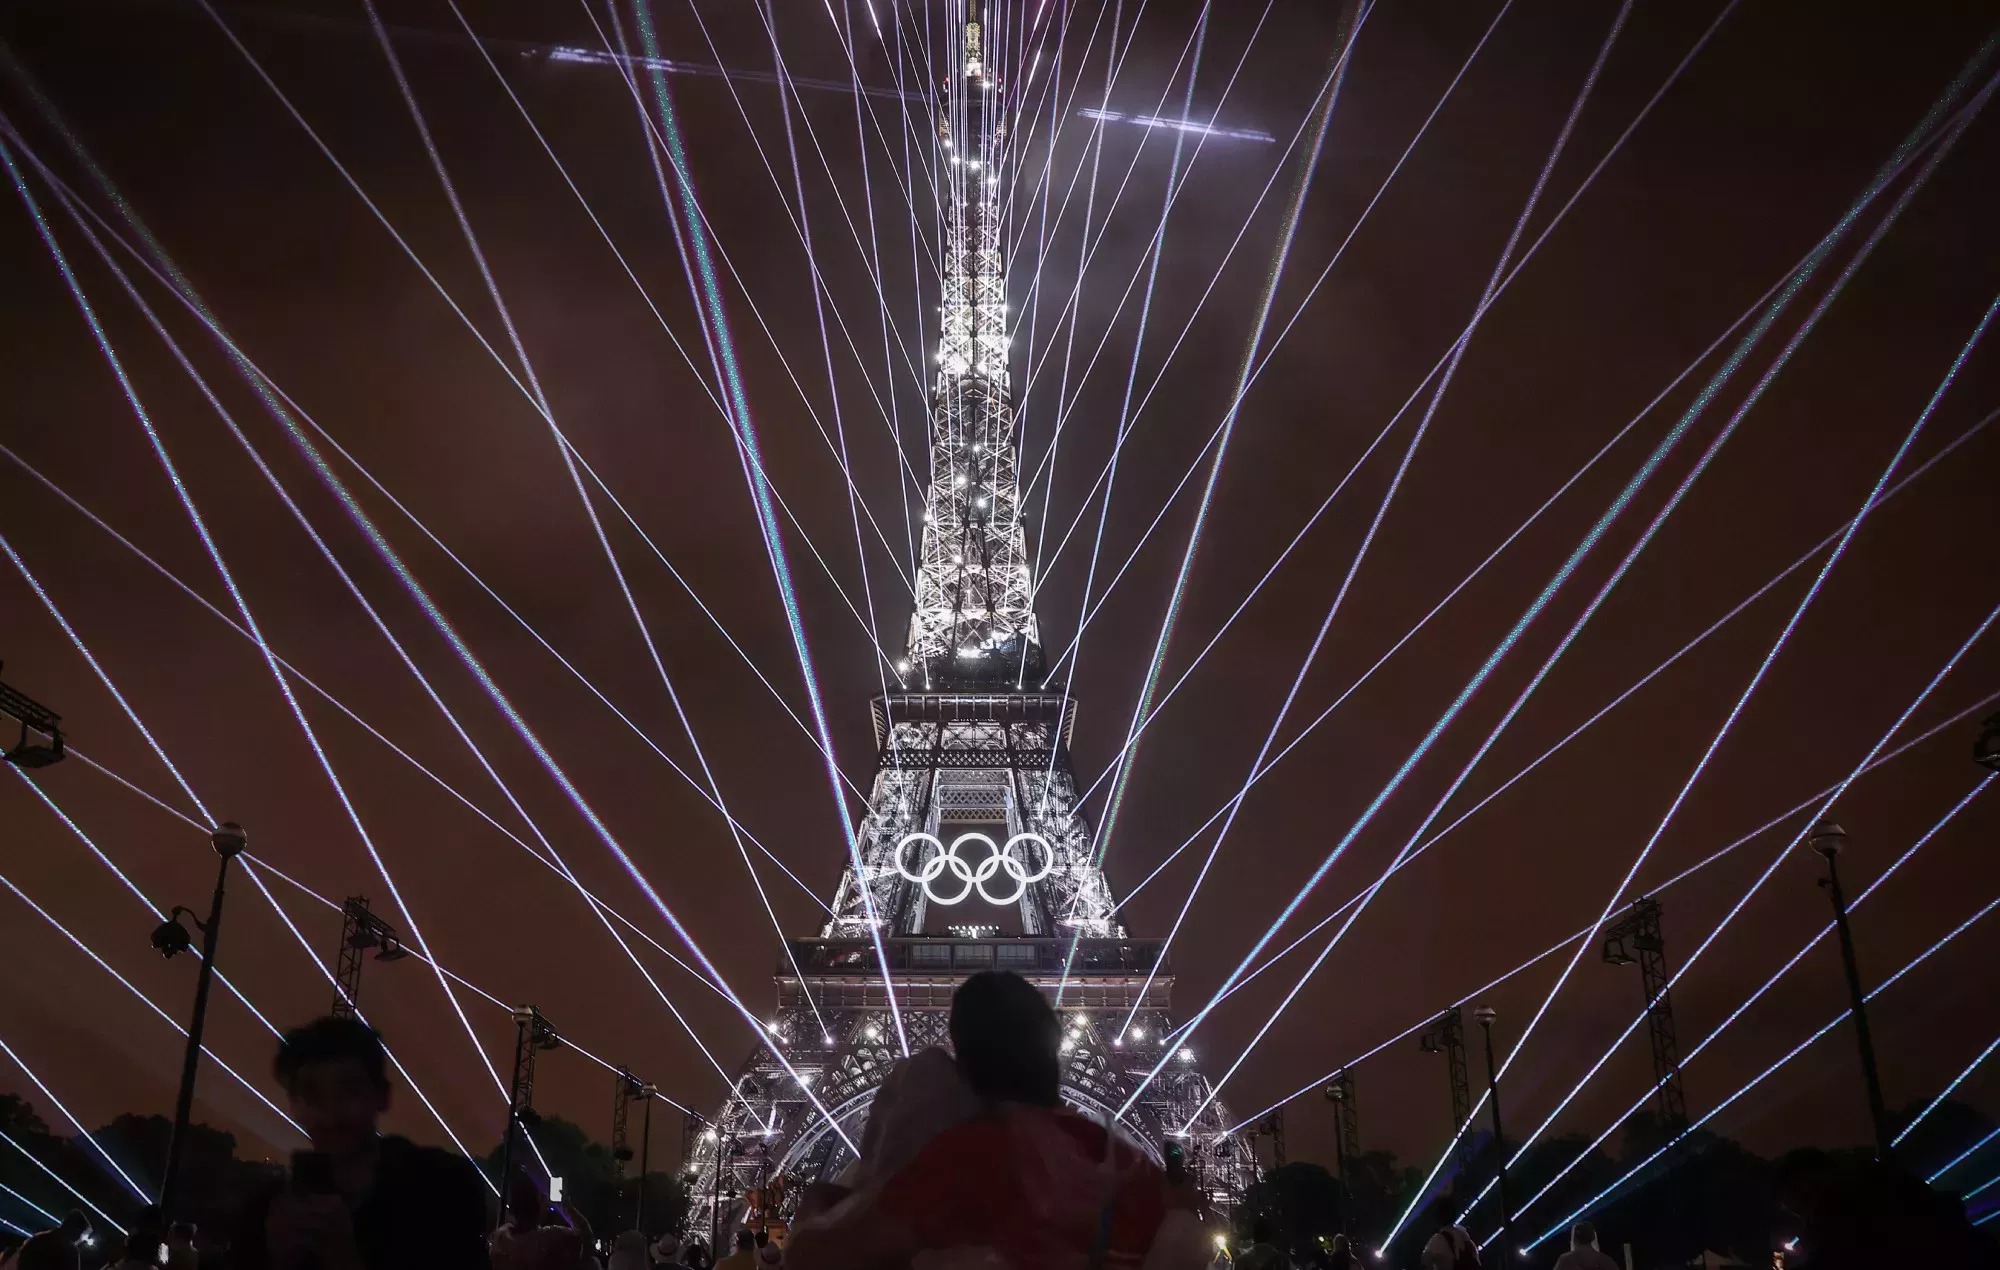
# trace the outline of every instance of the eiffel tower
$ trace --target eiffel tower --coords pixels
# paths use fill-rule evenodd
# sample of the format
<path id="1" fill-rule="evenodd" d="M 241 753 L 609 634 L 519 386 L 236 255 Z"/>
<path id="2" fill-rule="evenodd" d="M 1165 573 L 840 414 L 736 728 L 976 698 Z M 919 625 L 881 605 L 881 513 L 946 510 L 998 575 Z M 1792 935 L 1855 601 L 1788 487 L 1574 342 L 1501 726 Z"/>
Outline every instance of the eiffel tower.
<path id="1" fill-rule="evenodd" d="M 743 1065 L 725 1105 L 710 1122 L 692 1124 L 685 1151 L 694 1226 L 726 1239 L 757 1193 L 784 1177 L 794 1198 L 803 1183 L 836 1175 L 851 1159 L 877 1085 L 903 1050 L 945 1044 L 951 993 L 972 972 L 1011 969 L 1044 988 L 1064 1018 L 1064 1099 L 1087 1114 L 1108 1122 L 1159 1060 L 1173 1027 L 1162 941 L 1130 938 L 1093 851 L 1092 829 L 1079 810 L 1068 748 L 1077 706 L 1064 690 L 1049 690 L 1021 517 L 1018 451 L 1010 384 L 1000 188 L 1008 153 L 1004 93 L 983 56 L 976 7 L 963 27 L 963 55 L 940 93 L 937 132 L 945 199 L 941 326 L 930 418 L 930 473 L 912 618 L 896 687 L 871 702 L 877 761 L 868 811 L 856 831 L 860 866 L 846 873 L 820 935 L 791 941 L 776 978 L 778 1005 L 766 1044 Z M 1230 1120 L 1184 1046 L 1123 1116 L 1121 1128 L 1157 1159 L 1175 1143 L 1209 1203 L 1222 1208 L 1239 1198 L 1258 1168 L 1247 1140 L 1223 1132 Z M 780 1047 L 818 1105 L 774 1056 Z"/>

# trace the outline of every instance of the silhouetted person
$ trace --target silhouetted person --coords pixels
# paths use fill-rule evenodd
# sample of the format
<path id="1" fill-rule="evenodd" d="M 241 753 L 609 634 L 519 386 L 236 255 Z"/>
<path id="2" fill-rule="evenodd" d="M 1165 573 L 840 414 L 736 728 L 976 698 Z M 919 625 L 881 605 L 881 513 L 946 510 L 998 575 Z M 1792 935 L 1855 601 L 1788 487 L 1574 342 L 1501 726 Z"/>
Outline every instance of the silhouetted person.
<path id="1" fill-rule="evenodd" d="M 1469 1232 L 1453 1220 L 1450 1203 L 1441 1201 L 1435 1208 L 1432 1225 L 1434 1232 L 1423 1247 L 1420 1258 L 1421 1270 L 1474 1270 L 1481 1265 L 1478 1247 Z"/>
<path id="2" fill-rule="evenodd" d="M 531 1179 L 517 1173 L 509 1189 L 506 1218 L 490 1240 L 492 1270 L 575 1270 L 596 1264 L 591 1252 L 594 1241 L 589 1225 L 568 1205 L 551 1205 Z M 557 1213 L 561 1220 L 550 1220 Z"/>
<path id="3" fill-rule="evenodd" d="M 1838 1158 L 1813 1148 L 1789 1152 L 1777 1161 L 1779 1203 L 1799 1218 L 1800 1234 L 1795 1259 L 1813 1270 L 1876 1270 L 1880 1267 L 1992 1267 L 1996 1262 L 1991 1248 L 1966 1219 L 1961 1200 L 1932 1190 L 1919 1179 L 1894 1166 L 1861 1157 Z"/>
<path id="4" fill-rule="evenodd" d="M 757 1241 L 755 1234 L 747 1229 L 742 1229 L 735 1233 L 732 1252 L 716 1263 L 715 1270 L 755 1270 Z"/>
<path id="5" fill-rule="evenodd" d="M 1238 1270 L 1290 1270 L 1292 1260 L 1278 1244 L 1272 1223 L 1268 1217 L 1258 1216 L 1252 1223 L 1252 1245 L 1238 1256 L 1235 1263 Z"/>
<path id="6" fill-rule="evenodd" d="M 28 1238 L 17 1251 L 11 1264 L 14 1270 L 81 1270 L 81 1245 L 90 1234 L 91 1224 L 81 1211 L 71 1210 L 56 1228 L 38 1233 Z"/>
<path id="7" fill-rule="evenodd" d="M 488 1270 L 486 1189 L 469 1160 L 380 1133 L 378 1125 L 391 1100 L 381 1037 L 358 1019 L 326 1017 L 285 1034 L 274 1064 L 276 1079 L 288 1095 L 291 1114 L 307 1134 L 313 1150 L 295 1153 L 287 1178 L 249 1200 L 232 1241 L 229 1270 Z"/>
<path id="8" fill-rule="evenodd" d="M 163 1265 L 167 1225 L 158 1205 L 146 1205 L 135 1218 L 118 1256 L 108 1264 L 114 1270 L 155 1270 Z"/>
<path id="9" fill-rule="evenodd" d="M 1202 1270 L 1214 1248 L 1193 1217 L 1193 1196 L 1170 1188 L 1164 1172 L 1131 1143 L 1060 1105 L 1060 1023 L 1042 992 L 1016 974 L 985 971 L 965 981 L 954 994 L 949 1026 L 957 1070 L 979 1103 L 976 1115 L 942 1128 L 891 1175 L 863 1187 L 821 1217 L 795 1225 L 784 1249 L 788 1270 L 886 1270 L 907 1265 L 920 1254 L 953 1254 L 970 1260 L 997 1257 L 1014 1270 L 1090 1265 L 1097 1270 L 1135 1270 L 1145 1262 L 1158 1270 Z"/>
<path id="10" fill-rule="evenodd" d="M 1620 1264 L 1597 1247 L 1597 1229 L 1589 1221 L 1581 1221 L 1574 1226 L 1571 1233 L 1571 1249 L 1557 1259 L 1554 1270 L 1621 1270 Z"/>
<path id="11" fill-rule="evenodd" d="M 1346 1235 L 1337 1233 L 1332 1239 L 1327 1261 L 1329 1270 L 1360 1270 L 1362 1263 L 1360 1259 L 1353 1251 Z"/>
<path id="12" fill-rule="evenodd" d="M 166 1270 L 198 1270 L 199 1258 L 195 1243 L 197 1228 L 195 1223 L 182 1221 L 172 1223 L 168 1228 L 165 1242 L 166 1254 L 165 1262 Z"/>

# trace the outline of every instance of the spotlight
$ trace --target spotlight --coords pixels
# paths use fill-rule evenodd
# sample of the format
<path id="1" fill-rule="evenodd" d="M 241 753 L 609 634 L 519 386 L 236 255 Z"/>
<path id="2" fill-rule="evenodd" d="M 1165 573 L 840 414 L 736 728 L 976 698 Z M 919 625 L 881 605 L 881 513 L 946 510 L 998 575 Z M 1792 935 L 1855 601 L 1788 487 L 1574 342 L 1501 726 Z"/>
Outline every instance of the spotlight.
<path id="1" fill-rule="evenodd" d="M 193 946 L 193 938 L 178 919 L 183 910 L 177 906 L 168 919 L 160 924 L 152 933 L 150 941 L 153 948 L 165 958 L 170 959 L 181 953 L 190 951 Z"/>
<path id="2" fill-rule="evenodd" d="M 1976 763 L 2000 774 L 2000 713 L 1995 713 L 1985 720 L 1974 746 L 1973 756 Z"/>
<path id="3" fill-rule="evenodd" d="M 1183 1047 L 1179 1052 L 1179 1057 L 1182 1062 L 1193 1062 L 1195 1059 L 1195 1052 L 1190 1048 Z"/>

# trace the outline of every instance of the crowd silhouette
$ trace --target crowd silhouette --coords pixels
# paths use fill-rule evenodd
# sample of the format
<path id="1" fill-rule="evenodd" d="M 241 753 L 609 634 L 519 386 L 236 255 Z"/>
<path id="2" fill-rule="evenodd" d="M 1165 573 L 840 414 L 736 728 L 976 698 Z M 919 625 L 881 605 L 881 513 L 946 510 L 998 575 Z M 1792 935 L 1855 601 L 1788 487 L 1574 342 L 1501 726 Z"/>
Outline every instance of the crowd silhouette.
<path id="1" fill-rule="evenodd" d="M 148 1206 L 116 1237 L 76 1211 L 7 1249 L 0 1270 L 756 1270 L 1345 1270 L 1380 1265 L 1456 1270 L 1512 1263 L 1504 1246 L 1483 1246 L 1453 1216 L 1465 1207 L 1446 1193 L 1393 1254 L 1358 1248 L 1334 1228 L 1351 1223 L 1346 1190 L 1336 1191 L 1340 1219 L 1301 1217 L 1299 1182 L 1325 1172 L 1298 1163 L 1269 1173 L 1233 1215 L 1208 1211 L 1193 1185 L 1132 1139 L 1062 1104 L 1059 1018 L 1039 988 L 1007 971 L 969 977 L 953 995 L 948 1049 L 923 1049 L 896 1063 L 880 1085 L 861 1135 L 858 1156 L 836 1177 L 813 1182 L 785 1215 L 733 1209 L 718 1216 L 714 1232 L 728 1250 L 716 1259 L 702 1239 L 629 1230 L 601 1237 L 579 1206 L 552 1198 L 524 1171 L 515 1172 L 496 1222 L 488 1184 L 467 1158 L 379 1131 L 393 1094 L 381 1037 L 356 1018 L 321 1018 L 283 1036 L 273 1071 L 310 1143 L 282 1169 L 260 1173 L 229 1221 L 202 1231 Z M 1969 1225 L 1961 1202 L 1897 1168 L 1855 1153 L 1796 1150 L 1754 1176 L 1773 1198 L 1761 1220 L 1773 1265 L 1809 1270 L 1971 1270 L 2000 1264 L 1993 1242 Z M 1598 1227 L 1585 1220 L 1541 1260 L 1561 1270 L 1619 1270 L 1635 1266 L 1631 1245 L 1602 1247 Z M 1635 1265 L 1753 1264 L 1694 1260 L 1649 1249 Z M 1753 1174 L 1714 1152 L 1739 1191 Z M 684 1226 L 685 1204 L 657 1220 Z"/>

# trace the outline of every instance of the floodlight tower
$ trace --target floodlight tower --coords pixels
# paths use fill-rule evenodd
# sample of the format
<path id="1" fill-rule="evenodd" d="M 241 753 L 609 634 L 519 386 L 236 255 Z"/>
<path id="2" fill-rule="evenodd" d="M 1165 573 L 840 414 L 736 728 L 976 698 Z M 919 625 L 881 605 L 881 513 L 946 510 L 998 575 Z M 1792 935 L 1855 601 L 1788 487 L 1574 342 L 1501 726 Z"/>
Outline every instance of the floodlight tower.
<path id="1" fill-rule="evenodd" d="M 1336 1170 L 1341 1190 L 1341 1215 L 1342 1231 L 1352 1244 L 1351 1213 L 1354 1176 L 1358 1170 L 1359 1143 L 1358 1132 L 1358 1113 L 1352 1069 L 1341 1069 L 1323 1091 L 1334 1109 Z"/>
<path id="2" fill-rule="evenodd" d="M 1891 1158 L 1892 1138 L 1866 1012 L 1866 994 L 1863 988 L 1850 929 L 1845 898 L 1837 872 L 1837 858 L 1846 845 L 1847 833 L 1837 822 L 1822 821 L 1811 830 L 1809 846 L 1826 861 L 1827 873 L 1818 883 L 1828 893 L 1832 907 L 1862 1067 L 1866 1097 L 1879 1159 L 1886 1164 Z"/>
<path id="3" fill-rule="evenodd" d="M 408 955 L 393 927 L 372 913 L 368 899 L 363 896 L 350 896 L 342 906 L 343 924 L 340 944 L 336 959 L 336 991 L 331 1012 L 336 1017 L 349 1017 L 357 1014 L 359 985 L 365 953 L 375 949 L 375 959 L 382 962 L 394 962 Z"/>
<path id="4" fill-rule="evenodd" d="M 1604 930 L 1602 956 L 1609 965 L 1639 964 L 1663 1131 L 1671 1138 L 1687 1125 L 1687 1116 L 1680 1069 L 1676 1030 L 1668 987 L 1670 981 L 1665 954 L 1659 902 L 1649 896 L 1636 900 L 1625 916 Z"/>
<path id="5" fill-rule="evenodd" d="M 0 715 L 12 718 L 19 725 L 19 739 L 15 745 L 0 753 L 0 758 L 24 770 L 38 769 L 61 761 L 65 755 L 63 734 L 60 727 L 60 716 L 4 682 L 0 682 Z M 34 741 L 34 734 L 39 734 L 46 740 Z"/>
<path id="6" fill-rule="evenodd" d="M 615 1073 L 614 1107 L 612 1121 L 611 1142 L 615 1176 L 622 1185 L 626 1163 L 633 1159 L 634 1153 L 629 1144 L 628 1124 L 629 1118 L 629 1104 L 634 1097 L 646 1102 L 643 1112 L 642 1151 L 650 1144 L 650 1087 L 644 1085 L 624 1066 Z M 645 1178 L 648 1161 L 642 1158 L 638 1183 L 637 1211 L 633 1228 L 639 1228 L 639 1218 L 643 1217 Z"/>
<path id="7" fill-rule="evenodd" d="M 1472 1108 L 1464 1044 L 1461 1007 L 1455 1005 L 1434 1018 L 1419 1037 L 1419 1048 L 1426 1053 L 1442 1053 L 1446 1055 L 1455 1138 L 1460 1172 L 1464 1171 L 1471 1159 L 1469 1124 Z"/>
<path id="8" fill-rule="evenodd" d="M 517 1133 L 526 1132 L 537 1119 L 532 1105 L 537 1053 L 557 1049 L 561 1043 L 559 1034 L 533 1005 L 516 1007 L 513 1014 L 517 1027 L 517 1041 L 506 1133 L 502 1151 L 500 1182 L 502 1188 L 501 1205 L 501 1221 L 505 1220 L 511 1195 L 512 1161 Z"/>

